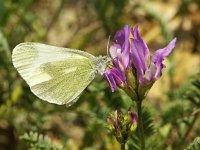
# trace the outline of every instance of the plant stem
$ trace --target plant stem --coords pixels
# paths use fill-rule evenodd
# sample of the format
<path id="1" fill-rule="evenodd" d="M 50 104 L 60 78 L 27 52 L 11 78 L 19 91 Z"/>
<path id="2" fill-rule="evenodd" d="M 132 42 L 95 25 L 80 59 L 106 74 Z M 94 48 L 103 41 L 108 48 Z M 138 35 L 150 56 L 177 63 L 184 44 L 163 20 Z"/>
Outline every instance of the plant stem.
<path id="1" fill-rule="evenodd" d="M 125 150 L 125 142 L 124 140 L 121 144 L 121 150 Z"/>
<path id="2" fill-rule="evenodd" d="M 141 144 L 141 150 L 145 150 L 145 143 L 144 132 L 142 118 L 142 100 L 138 100 L 137 103 L 138 118 L 138 126 L 139 136 Z"/>

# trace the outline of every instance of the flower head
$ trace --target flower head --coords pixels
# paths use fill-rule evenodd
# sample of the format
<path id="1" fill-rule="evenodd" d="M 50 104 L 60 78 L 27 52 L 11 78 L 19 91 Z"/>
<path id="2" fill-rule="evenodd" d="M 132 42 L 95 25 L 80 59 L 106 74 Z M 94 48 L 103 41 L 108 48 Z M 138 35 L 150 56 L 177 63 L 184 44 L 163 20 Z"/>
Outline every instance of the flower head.
<path id="1" fill-rule="evenodd" d="M 156 51 L 151 60 L 150 53 L 147 45 L 140 35 L 138 30 L 138 26 L 131 28 L 126 24 L 123 29 L 117 31 L 114 37 L 113 42 L 109 50 L 110 56 L 112 58 L 112 62 L 113 66 L 112 69 L 105 70 L 104 77 L 108 82 L 113 92 L 119 87 L 127 91 L 127 90 L 132 91 L 138 89 L 140 90 L 143 86 L 143 95 L 147 91 L 156 80 L 160 78 L 162 74 L 162 70 L 165 66 L 163 63 L 164 59 L 169 55 L 175 46 L 176 38 L 175 38 L 165 47 Z M 135 91 L 135 93 L 139 93 L 141 91 Z M 139 83 L 136 85 L 134 84 Z M 130 92 L 129 93 L 130 96 Z"/>
<path id="2" fill-rule="evenodd" d="M 110 115 L 107 119 L 108 127 L 110 131 L 114 134 L 116 138 L 119 142 L 126 141 L 131 133 L 134 132 L 137 126 L 137 120 L 136 113 L 132 111 L 129 108 L 128 113 L 124 114 L 118 109 L 113 113 L 111 114 Z"/>

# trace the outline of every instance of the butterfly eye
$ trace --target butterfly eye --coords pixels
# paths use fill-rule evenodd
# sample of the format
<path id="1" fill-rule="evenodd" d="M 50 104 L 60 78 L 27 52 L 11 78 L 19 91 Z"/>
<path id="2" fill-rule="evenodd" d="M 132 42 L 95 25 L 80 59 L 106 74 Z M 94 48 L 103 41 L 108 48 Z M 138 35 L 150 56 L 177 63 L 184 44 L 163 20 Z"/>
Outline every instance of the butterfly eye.
<path id="1" fill-rule="evenodd" d="M 115 66 L 111 63 L 108 64 L 106 69 L 111 69 Z"/>

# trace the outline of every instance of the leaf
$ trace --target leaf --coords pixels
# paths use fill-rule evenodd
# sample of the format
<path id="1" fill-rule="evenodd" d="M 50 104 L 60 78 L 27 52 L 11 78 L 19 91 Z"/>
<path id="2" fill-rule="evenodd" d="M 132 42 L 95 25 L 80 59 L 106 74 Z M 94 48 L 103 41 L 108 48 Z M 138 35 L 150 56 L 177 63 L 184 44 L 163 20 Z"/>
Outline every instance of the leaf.
<path id="1" fill-rule="evenodd" d="M 179 120 L 181 120 L 186 116 L 185 114 L 196 112 L 200 106 L 200 75 L 199 73 L 195 75 L 191 78 L 191 79 L 182 84 L 180 87 L 175 90 L 173 94 L 173 98 L 169 104 L 166 104 L 162 113 L 162 117 L 163 123 L 175 123 Z"/>
<path id="2" fill-rule="evenodd" d="M 29 134 L 27 133 L 23 134 L 25 135 L 20 136 L 20 139 L 25 142 L 29 145 L 29 149 L 34 150 L 63 150 L 63 148 L 61 147 L 56 146 L 51 140 L 48 136 L 45 136 L 41 134 L 39 134 L 36 132 L 30 132 Z"/>
<path id="3" fill-rule="evenodd" d="M 196 137 L 194 141 L 188 146 L 189 147 L 184 150 L 200 150 L 200 137 Z"/>
<path id="4" fill-rule="evenodd" d="M 128 141 L 128 150 L 140 150 L 140 145 L 139 144 L 140 142 L 138 137 L 134 135 L 131 140 Z"/>
<path id="5" fill-rule="evenodd" d="M 176 101 L 172 101 L 174 102 L 167 104 L 169 105 L 166 105 L 161 115 L 162 120 L 164 124 L 169 123 L 174 123 L 183 118 L 184 112 L 186 112 L 186 109 L 190 106 L 186 103 L 181 101 L 182 100 L 178 100 Z"/>
<path id="6" fill-rule="evenodd" d="M 152 140 L 152 138 L 154 138 L 155 129 L 153 125 L 153 122 L 151 113 L 148 108 L 143 107 L 142 114 L 143 125 L 145 137 L 145 140 L 147 144 L 146 145 L 147 150 L 152 150 L 154 147 L 156 150 L 158 140 Z M 140 144 L 138 132 L 138 128 L 136 132 L 129 141 L 128 144 L 128 149 L 132 150 L 132 149 L 136 150 L 140 150 Z"/>
<path id="7" fill-rule="evenodd" d="M 186 92 L 187 93 L 185 93 L 183 98 L 188 100 L 190 101 L 195 105 L 197 106 L 195 107 L 200 107 L 200 73 L 199 73 L 195 75 L 190 83 L 190 87 L 189 85 L 188 88 Z"/>
<path id="8" fill-rule="evenodd" d="M 144 133 L 146 137 L 149 137 L 155 133 L 155 129 L 154 129 L 152 117 L 151 112 L 147 109 L 149 108 L 143 108 L 142 118 L 143 122 Z"/>
<path id="9" fill-rule="evenodd" d="M 175 100 L 181 99 L 184 100 L 188 100 L 198 107 L 200 106 L 200 73 L 197 73 L 197 74 L 193 76 L 190 80 L 188 80 L 184 83 L 177 89 L 174 92 L 173 96 Z"/>
<path id="10" fill-rule="evenodd" d="M 0 57 L 1 55 L 0 60 L 1 58 L 0 63 L 2 61 L 7 63 L 11 61 L 11 55 L 9 46 L 7 40 L 1 31 L 0 29 Z"/>
<path id="11" fill-rule="evenodd" d="M 5 5 L 4 1 L 5 2 L 4 0 L 0 0 L 0 24 L 4 23 L 3 22 L 3 19 L 5 15 L 6 10 Z"/>

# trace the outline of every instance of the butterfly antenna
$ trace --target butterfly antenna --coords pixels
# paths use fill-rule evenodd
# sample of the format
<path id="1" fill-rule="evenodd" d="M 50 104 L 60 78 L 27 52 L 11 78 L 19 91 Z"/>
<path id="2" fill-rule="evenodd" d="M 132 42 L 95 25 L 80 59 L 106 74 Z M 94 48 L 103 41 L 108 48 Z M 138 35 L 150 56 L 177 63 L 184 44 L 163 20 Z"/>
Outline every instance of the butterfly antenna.
<path id="1" fill-rule="evenodd" d="M 111 35 L 110 34 L 108 39 L 107 46 L 107 55 L 110 56 L 109 49 L 109 47 Z"/>

